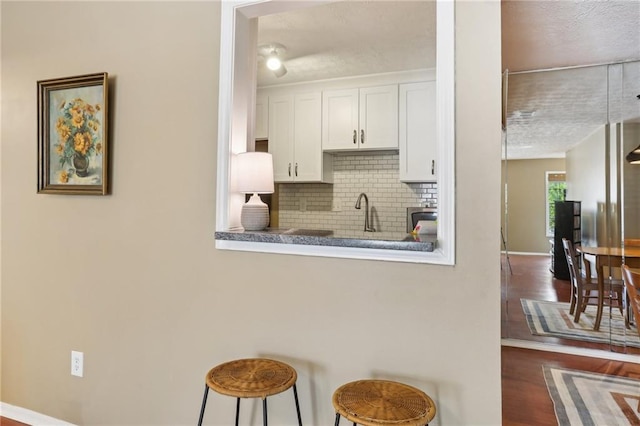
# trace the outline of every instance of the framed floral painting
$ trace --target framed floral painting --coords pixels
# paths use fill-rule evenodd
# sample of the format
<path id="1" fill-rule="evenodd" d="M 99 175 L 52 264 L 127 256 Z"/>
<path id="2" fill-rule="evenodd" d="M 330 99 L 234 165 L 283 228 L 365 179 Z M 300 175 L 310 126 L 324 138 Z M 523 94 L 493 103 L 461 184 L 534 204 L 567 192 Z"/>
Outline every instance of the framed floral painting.
<path id="1" fill-rule="evenodd" d="M 97 73 L 87 75 L 38 81 L 38 193 L 45 193 L 104 195 L 108 193 L 109 148 L 108 139 L 108 73 Z"/>

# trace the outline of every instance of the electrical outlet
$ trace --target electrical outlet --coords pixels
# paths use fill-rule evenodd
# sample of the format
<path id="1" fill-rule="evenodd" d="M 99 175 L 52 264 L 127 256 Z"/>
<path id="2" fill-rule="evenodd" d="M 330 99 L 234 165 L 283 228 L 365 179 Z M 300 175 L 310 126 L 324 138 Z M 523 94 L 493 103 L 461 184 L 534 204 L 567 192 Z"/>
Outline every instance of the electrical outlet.
<path id="1" fill-rule="evenodd" d="M 307 209 L 307 200 L 303 198 L 302 197 L 299 201 L 299 210 L 302 211 L 306 211 Z"/>
<path id="2" fill-rule="evenodd" d="M 83 352 L 71 351 L 71 375 L 79 377 L 83 377 Z"/>
<path id="3" fill-rule="evenodd" d="M 340 200 L 336 199 L 335 198 L 332 202 L 332 211 L 335 212 L 339 212 L 343 209 L 341 209 L 341 204 Z"/>

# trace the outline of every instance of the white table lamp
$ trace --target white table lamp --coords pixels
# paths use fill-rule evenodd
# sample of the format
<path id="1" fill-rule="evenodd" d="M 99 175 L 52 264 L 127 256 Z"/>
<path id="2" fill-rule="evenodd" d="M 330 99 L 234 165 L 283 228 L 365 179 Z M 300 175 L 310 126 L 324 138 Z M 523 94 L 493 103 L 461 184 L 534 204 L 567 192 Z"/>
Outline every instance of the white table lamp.
<path id="1" fill-rule="evenodd" d="M 246 152 L 237 155 L 237 173 L 238 191 L 247 194 L 253 194 L 247 202 L 243 205 L 241 213 L 241 223 L 245 230 L 251 231 L 262 230 L 268 226 L 269 222 L 269 213 L 268 206 L 263 202 L 258 194 L 274 193 L 273 163 L 271 154 L 263 152 Z"/>

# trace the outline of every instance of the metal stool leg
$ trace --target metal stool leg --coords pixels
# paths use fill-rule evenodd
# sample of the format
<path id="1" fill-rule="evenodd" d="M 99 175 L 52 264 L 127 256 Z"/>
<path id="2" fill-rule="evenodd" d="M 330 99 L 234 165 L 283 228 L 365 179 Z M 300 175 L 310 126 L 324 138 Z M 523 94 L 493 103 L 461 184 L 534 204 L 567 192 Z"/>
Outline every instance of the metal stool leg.
<path id="1" fill-rule="evenodd" d="M 263 400 L 263 422 L 264 426 L 268 426 L 267 423 L 267 399 L 266 396 Z"/>
<path id="2" fill-rule="evenodd" d="M 208 392 L 209 389 L 207 385 L 205 383 L 205 389 L 202 403 L 201 408 L 198 424 L 198 426 L 201 426 L 202 424 L 206 404 L 207 400 Z"/>
<path id="3" fill-rule="evenodd" d="M 339 426 L 340 420 L 340 414 L 338 413 L 336 413 L 336 417 L 334 426 Z"/>
<path id="4" fill-rule="evenodd" d="M 237 398 L 236 411 L 235 426 L 238 426 L 239 422 L 239 416 L 240 402 L 240 398 Z"/>
<path id="5" fill-rule="evenodd" d="M 303 426 L 302 423 L 300 410 L 298 397 L 297 392 L 296 384 L 294 382 L 293 388 L 294 396 L 296 407 L 298 421 L 298 425 L 301 426 Z"/>

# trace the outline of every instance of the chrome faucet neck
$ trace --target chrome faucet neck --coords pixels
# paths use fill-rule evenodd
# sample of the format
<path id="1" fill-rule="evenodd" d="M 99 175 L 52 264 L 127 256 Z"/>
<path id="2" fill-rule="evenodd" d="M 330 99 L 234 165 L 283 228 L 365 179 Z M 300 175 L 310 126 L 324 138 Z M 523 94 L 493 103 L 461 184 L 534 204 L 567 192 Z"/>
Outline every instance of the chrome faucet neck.
<path id="1" fill-rule="evenodd" d="M 361 192 L 357 199 L 355 206 L 356 209 L 360 209 L 361 207 L 361 200 L 364 196 L 365 202 L 365 206 L 367 209 L 368 211 L 368 198 L 366 194 Z"/>
<path id="2" fill-rule="evenodd" d="M 375 232 L 375 229 L 369 225 L 369 204 L 367 195 L 363 192 L 358 197 L 355 205 L 355 209 L 361 209 L 361 200 L 364 196 L 365 204 L 365 210 L 364 212 L 365 216 L 364 231 L 367 232 Z"/>

